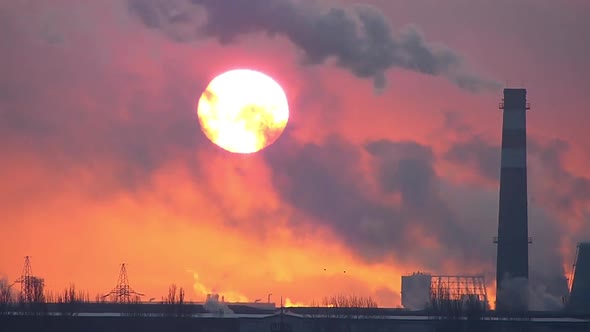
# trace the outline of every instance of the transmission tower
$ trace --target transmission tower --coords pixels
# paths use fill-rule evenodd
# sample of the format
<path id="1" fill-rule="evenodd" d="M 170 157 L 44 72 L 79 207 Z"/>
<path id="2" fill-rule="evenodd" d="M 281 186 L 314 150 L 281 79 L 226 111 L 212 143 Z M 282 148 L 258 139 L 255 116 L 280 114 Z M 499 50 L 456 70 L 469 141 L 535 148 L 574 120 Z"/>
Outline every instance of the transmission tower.
<path id="1" fill-rule="evenodd" d="M 39 300 L 43 297 L 44 280 L 33 275 L 29 256 L 25 256 L 25 261 L 22 273 L 19 279 L 18 279 L 13 283 L 19 283 L 21 287 L 20 294 L 20 299 L 25 302 L 35 302 Z"/>
<path id="2" fill-rule="evenodd" d="M 128 279 L 125 264 L 124 262 L 121 267 L 118 279 L 117 284 L 114 289 L 113 289 L 107 294 L 102 297 L 104 298 L 112 296 L 114 302 L 123 303 L 127 303 L 131 302 L 131 295 L 144 296 L 143 294 L 136 292 L 130 287 Z"/>

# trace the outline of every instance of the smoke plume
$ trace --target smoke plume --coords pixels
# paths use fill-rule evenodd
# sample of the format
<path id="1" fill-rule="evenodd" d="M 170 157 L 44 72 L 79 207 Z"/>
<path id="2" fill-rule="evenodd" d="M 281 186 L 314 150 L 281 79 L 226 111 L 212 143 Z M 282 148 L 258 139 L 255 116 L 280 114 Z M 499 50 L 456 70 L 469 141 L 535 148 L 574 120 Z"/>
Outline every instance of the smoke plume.
<path id="1" fill-rule="evenodd" d="M 130 11 L 137 15 L 146 26 L 163 30 L 167 35 L 177 40 L 187 40 L 203 37 L 214 37 L 224 44 L 235 42 L 239 36 L 250 33 L 265 33 L 271 36 L 284 36 L 303 53 L 303 63 L 310 65 L 318 65 L 334 59 L 337 65 L 360 78 L 372 79 L 376 89 L 383 89 L 386 85 L 386 72 L 390 69 L 399 68 L 429 75 L 445 77 L 459 87 L 472 92 L 497 89 L 502 85 L 497 82 L 480 78 L 466 70 L 462 57 L 448 48 L 427 42 L 416 28 L 408 27 L 395 36 L 386 17 L 376 8 L 365 5 L 325 8 L 312 1 L 278 0 L 252 0 L 246 1 L 224 0 L 179 0 L 175 1 L 153 0 L 129 0 Z M 204 9 L 206 20 L 200 13 L 199 9 Z"/>
<path id="2" fill-rule="evenodd" d="M 556 311 L 563 308 L 563 302 L 561 297 L 548 291 L 547 287 L 544 283 L 534 279 L 528 280 L 524 278 L 511 278 L 502 280 L 502 289 L 498 296 L 504 296 L 508 301 L 509 305 L 516 309 L 526 307 L 527 302 L 529 310 L 540 311 Z"/>
<path id="3" fill-rule="evenodd" d="M 233 314 L 234 312 L 225 304 L 221 302 L 219 302 L 219 295 L 217 294 L 213 294 L 210 296 L 208 296 L 206 301 L 203 305 L 203 307 L 207 312 L 217 314 L 224 315 Z"/>

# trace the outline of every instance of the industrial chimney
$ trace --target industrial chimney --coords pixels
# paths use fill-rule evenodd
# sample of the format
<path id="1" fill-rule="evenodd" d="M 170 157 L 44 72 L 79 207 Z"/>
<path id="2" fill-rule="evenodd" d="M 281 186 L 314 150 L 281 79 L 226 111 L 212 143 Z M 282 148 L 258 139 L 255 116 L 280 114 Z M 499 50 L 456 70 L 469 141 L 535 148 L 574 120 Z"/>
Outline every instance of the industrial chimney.
<path id="1" fill-rule="evenodd" d="M 527 187 L 526 112 L 529 108 L 526 98 L 526 89 L 504 89 L 504 98 L 498 107 L 504 111 L 503 116 L 499 210 L 498 237 L 494 239 L 497 244 L 496 311 L 513 312 L 528 311 L 528 245 L 530 241 L 528 234 Z"/>

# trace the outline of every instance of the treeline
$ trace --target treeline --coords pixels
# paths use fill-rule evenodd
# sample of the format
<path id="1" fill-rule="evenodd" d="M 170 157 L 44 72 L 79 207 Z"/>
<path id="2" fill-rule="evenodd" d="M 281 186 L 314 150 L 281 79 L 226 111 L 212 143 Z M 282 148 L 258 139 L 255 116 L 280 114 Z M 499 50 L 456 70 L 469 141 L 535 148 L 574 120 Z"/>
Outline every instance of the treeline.
<path id="1" fill-rule="evenodd" d="M 367 297 L 352 295 L 341 295 L 327 296 L 320 301 L 312 301 L 310 307 L 314 309 L 312 314 L 308 315 L 311 317 L 339 318 L 344 319 L 358 319 L 376 316 L 378 305 L 371 297 Z"/>
<path id="2" fill-rule="evenodd" d="M 490 329 L 490 325 L 485 323 L 486 318 L 488 317 L 489 311 L 487 299 L 481 299 L 474 295 L 467 295 L 459 290 L 452 290 L 451 288 L 442 286 L 431 290 L 431 297 L 430 302 L 426 309 L 430 319 L 434 321 L 435 332 L 459 332 L 480 331 L 485 332 Z"/>
<path id="3" fill-rule="evenodd" d="M 71 284 L 59 293 L 45 292 L 42 287 L 31 287 L 23 291 L 16 292 L 5 282 L 0 281 L 0 315 L 6 315 L 14 313 L 34 315 L 44 315 L 57 313 L 63 316 L 75 316 L 93 306 L 104 307 L 108 302 L 111 307 L 115 307 L 116 311 L 131 316 L 143 316 L 149 314 L 159 314 L 163 316 L 176 317 L 190 316 L 195 312 L 194 306 L 185 304 L 185 293 L 183 288 L 177 289 L 175 284 L 170 285 L 167 296 L 162 298 L 161 302 L 155 305 L 158 312 L 149 312 L 150 308 L 145 308 L 137 295 L 124 302 L 118 301 L 114 296 L 109 303 L 104 296 L 97 294 L 92 302 L 88 292 L 77 289 L 75 285 Z"/>
<path id="4" fill-rule="evenodd" d="M 377 303 L 370 297 L 366 297 L 351 295 L 345 295 L 341 294 L 336 296 L 324 297 L 322 300 L 320 306 L 324 307 L 343 308 L 378 308 Z"/>
<path id="5" fill-rule="evenodd" d="M 191 315 L 190 307 L 186 306 L 184 299 L 185 293 L 182 287 L 177 291 L 177 286 L 173 283 L 169 288 L 168 294 L 166 298 L 162 297 L 162 303 L 166 304 L 165 309 L 165 314 L 168 316 L 182 317 Z"/>

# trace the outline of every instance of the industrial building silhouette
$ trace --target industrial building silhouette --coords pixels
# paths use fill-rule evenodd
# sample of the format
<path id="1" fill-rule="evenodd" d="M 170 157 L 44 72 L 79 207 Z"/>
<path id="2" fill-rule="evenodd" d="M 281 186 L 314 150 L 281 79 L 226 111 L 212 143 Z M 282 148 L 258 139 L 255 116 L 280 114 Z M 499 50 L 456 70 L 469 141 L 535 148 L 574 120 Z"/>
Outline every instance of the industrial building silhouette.
<path id="1" fill-rule="evenodd" d="M 578 244 L 576 257 L 574 265 L 574 272 L 569 299 L 567 305 L 567 310 L 573 312 L 590 313 L 590 241 Z"/>

